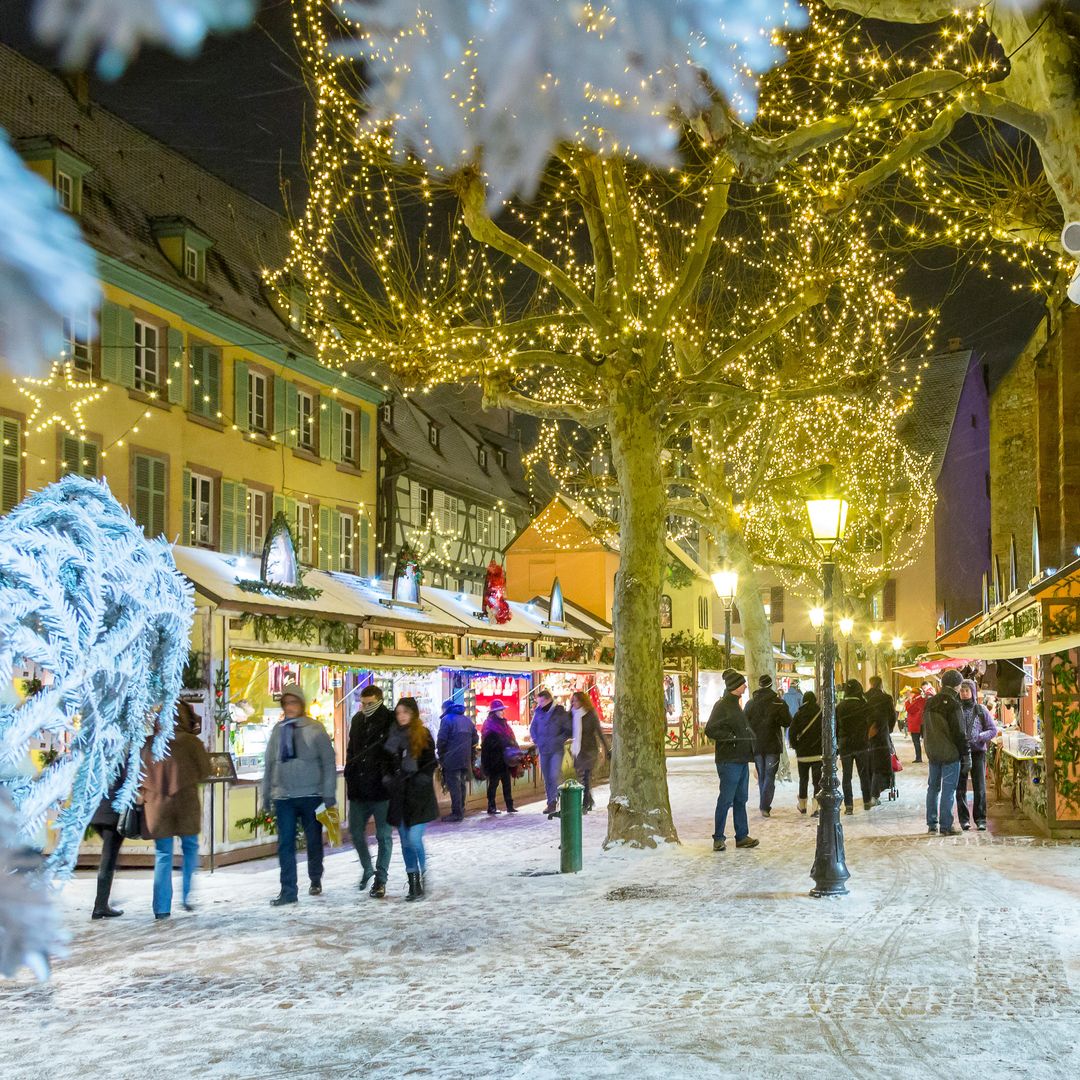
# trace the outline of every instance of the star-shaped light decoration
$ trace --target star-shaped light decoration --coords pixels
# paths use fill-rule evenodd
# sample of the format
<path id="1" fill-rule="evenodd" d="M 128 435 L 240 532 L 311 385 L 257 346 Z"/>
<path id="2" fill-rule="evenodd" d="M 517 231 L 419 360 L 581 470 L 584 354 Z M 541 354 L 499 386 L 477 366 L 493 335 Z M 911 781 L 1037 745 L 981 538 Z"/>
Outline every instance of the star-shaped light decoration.
<path id="1" fill-rule="evenodd" d="M 86 426 L 83 410 L 102 396 L 109 388 L 95 382 L 90 377 L 80 378 L 71 361 L 64 359 L 53 360 L 48 377 L 42 378 L 26 377 L 12 380 L 19 392 L 33 404 L 27 420 L 27 429 L 39 433 L 52 426 L 61 427 L 73 436 L 85 435 Z"/>

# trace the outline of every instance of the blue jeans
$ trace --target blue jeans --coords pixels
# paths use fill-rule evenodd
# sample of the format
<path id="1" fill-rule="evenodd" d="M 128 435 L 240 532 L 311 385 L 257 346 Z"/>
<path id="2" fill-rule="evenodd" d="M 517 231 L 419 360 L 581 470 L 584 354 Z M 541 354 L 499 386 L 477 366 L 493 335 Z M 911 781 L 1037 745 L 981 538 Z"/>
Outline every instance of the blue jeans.
<path id="1" fill-rule="evenodd" d="M 155 855 L 152 904 L 154 915 L 171 913 L 173 890 L 172 879 L 174 843 L 173 836 L 155 840 Z M 189 902 L 194 874 L 197 866 L 198 856 L 198 835 L 188 835 L 180 837 L 182 856 L 182 899 L 185 904 Z"/>
<path id="2" fill-rule="evenodd" d="M 546 795 L 548 805 L 555 806 L 558 796 L 558 789 L 562 779 L 562 771 L 564 756 L 564 751 L 561 747 L 557 752 L 541 754 L 540 760 Z"/>
<path id="3" fill-rule="evenodd" d="M 928 828 L 938 827 L 942 830 L 951 829 L 953 822 L 953 808 L 960 771 L 960 761 L 943 763 L 930 761 L 929 766 L 929 775 L 926 802 L 926 819 Z"/>
<path id="4" fill-rule="evenodd" d="M 720 788 L 715 811 L 713 840 L 725 840 L 724 832 L 729 808 L 732 812 L 736 842 L 747 836 L 749 831 L 746 810 L 749 787 L 749 765 L 744 763 L 722 763 L 718 762 L 716 766 L 720 782 Z"/>
<path id="5" fill-rule="evenodd" d="M 417 872 L 424 873 L 426 868 L 426 855 L 424 845 L 424 832 L 427 824 L 422 823 L 411 826 L 399 825 L 398 831 L 407 872 L 412 873 Z"/>
<path id="6" fill-rule="evenodd" d="M 779 764 L 779 754 L 755 755 L 755 764 L 759 794 L 759 810 L 771 810 L 775 790 L 775 781 Z"/>
<path id="7" fill-rule="evenodd" d="M 284 897 L 295 900 L 297 896 L 296 830 L 299 821 L 302 825 L 306 837 L 308 873 L 311 884 L 321 884 L 323 872 L 323 840 L 322 825 L 316 818 L 315 810 L 324 800 L 318 795 L 274 801 L 278 832 L 278 852 L 281 892 Z"/>
<path id="8" fill-rule="evenodd" d="M 376 880 L 385 885 L 387 881 L 393 846 L 393 829 L 387 819 L 389 800 L 373 801 L 349 800 L 348 822 L 351 838 L 360 859 L 365 876 L 373 870 L 372 862 L 366 836 L 367 822 L 374 817 L 377 845 L 377 858 L 374 869 Z"/>

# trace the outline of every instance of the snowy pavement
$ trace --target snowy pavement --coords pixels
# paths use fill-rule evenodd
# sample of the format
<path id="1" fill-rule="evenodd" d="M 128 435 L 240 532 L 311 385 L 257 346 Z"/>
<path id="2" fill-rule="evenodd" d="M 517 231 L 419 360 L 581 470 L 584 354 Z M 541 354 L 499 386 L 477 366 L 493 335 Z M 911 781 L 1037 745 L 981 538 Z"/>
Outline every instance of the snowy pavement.
<path id="1" fill-rule="evenodd" d="M 516 817 L 478 817 L 429 831 L 431 897 L 420 905 L 403 903 L 404 871 L 395 849 L 390 898 L 379 903 L 357 893 L 358 863 L 351 852 L 328 857 L 324 895 L 283 911 L 267 907 L 276 890 L 276 865 L 263 862 L 201 876 L 198 913 L 156 924 L 150 914 L 148 873 L 120 874 L 113 897 L 127 912 L 118 920 L 90 923 L 91 880 L 82 876 L 64 891 L 73 948 L 48 985 L 0 983 L 0 1074 L 7 1080 L 146 1077 L 323 1078 L 427 1076 L 445 1078 L 665 1077 L 926 1078 L 1080 1076 L 1080 846 L 1000 833 L 928 838 L 922 816 L 926 766 L 905 769 L 899 801 L 845 819 L 851 894 L 838 900 L 808 898 L 815 822 L 794 812 L 794 785 L 780 784 L 772 819 L 750 818 L 758 849 L 713 854 L 709 835 L 717 782 L 710 757 L 671 760 L 671 797 L 683 845 L 655 852 L 601 851 L 604 813 L 586 818 L 585 870 L 578 877 L 546 874 L 558 868 L 557 829 L 533 805 Z"/>

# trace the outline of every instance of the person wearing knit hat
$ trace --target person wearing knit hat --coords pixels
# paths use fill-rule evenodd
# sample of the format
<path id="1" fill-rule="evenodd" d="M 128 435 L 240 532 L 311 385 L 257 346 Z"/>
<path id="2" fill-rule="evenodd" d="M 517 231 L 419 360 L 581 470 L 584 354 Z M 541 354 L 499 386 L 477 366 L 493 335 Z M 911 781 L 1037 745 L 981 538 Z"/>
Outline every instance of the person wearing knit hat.
<path id="1" fill-rule="evenodd" d="M 786 706 L 774 690 L 772 676 L 763 673 L 758 680 L 758 686 L 746 708 L 746 718 L 754 737 L 754 758 L 759 796 L 759 811 L 763 817 L 770 817 L 775 790 L 775 781 L 781 756 L 784 752 L 784 733 L 791 720 L 791 715 Z"/>
<path id="2" fill-rule="evenodd" d="M 979 831 L 986 831 L 986 758 L 988 744 L 997 736 L 997 727 L 990 713 L 978 700 L 978 690 L 974 680 L 966 679 L 962 682 L 959 692 L 961 706 L 971 761 L 969 769 L 961 765 L 956 792 L 957 812 L 961 827 L 965 831 L 969 830 L 972 816 Z M 972 809 L 970 815 L 967 803 L 967 785 L 969 774 L 972 786 Z"/>
<path id="3" fill-rule="evenodd" d="M 316 896 L 322 893 L 323 855 L 323 831 L 316 815 L 319 805 L 336 806 L 337 776 L 333 746 L 324 726 L 306 715 L 306 695 L 297 683 L 284 685 L 280 696 L 283 718 L 274 726 L 267 743 L 261 791 L 264 806 L 273 805 L 278 828 L 278 854 L 280 873 L 280 893 L 270 904 L 277 906 L 296 903 L 298 896 L 296 853 L 296 832 L 298 823 L 303 826 L 307 843 L 307 869 L 310 882 L 309 893 Z"/>
<path id="4" fill-rule="evenodd" d="M 955 669 L 946 669 L 941 676 L 941 690 L 927 701 L 923 716 L 923 739 L 926 756 L 929 764 L 926 809 L 927 830 L 930 834 L 955 835 L 961 831 L 953 827 L 953 810 L 960 773 L 963 768 L 970 768 L 971 758 L 960 698 L 957 692 L 963 681 L 960 672 Z"/>
<path id="5" fill-rule="evenodd" d="M 741 672 L 728 667 L 723 673 L 726 693 L 715 703 L 704 732 L 715 744 L 715 759 L 720 785 L 714 816 L 713 851 L 726 851 L 725 831 L 729 809 L 732 815 L 737 848 L 755 848 L 760 841 L 750 837 L 746 809 L 749 787 L 749 762 L 753 759 L 754 749 L 753 734 L 739 700 L 747 681 Z"/>
<path id="6" fill-rule="evenodd" d="M 868 711 L 862 685 L 857 679 L 851 678 L 843 684 L 844 698 L 836 705 L 837 751 L 842 765 L 842 783 L 846 815 L 854 811 L 852 784 L 853 771 L 857 770 L 864 809 L 869 810 L 872 804 L 870 767 L 868 748 Z"/>
<path id="7" fill-rule="evenodd" d="M 475 752 L 479 742 L 479 736 L 472 720 L 466 715 L 464 705 L 448 698 L 443 704 L 441 720 L 436 744 L 439 763 L 451 800 L 451 813 L 442 820 L 459 823 L 464 818 L 464 806 L 469 778 L 472 774 Z"/>

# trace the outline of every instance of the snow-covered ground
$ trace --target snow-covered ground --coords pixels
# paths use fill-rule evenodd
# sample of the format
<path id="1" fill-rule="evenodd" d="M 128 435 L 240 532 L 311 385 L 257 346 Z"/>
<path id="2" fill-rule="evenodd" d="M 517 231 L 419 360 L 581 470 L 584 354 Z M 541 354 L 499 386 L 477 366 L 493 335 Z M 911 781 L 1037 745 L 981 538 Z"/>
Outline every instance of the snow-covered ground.
<path id="1" fill-rule="evenodd" d="M 671 792 L 683 845 L 650 853 L 600 850 L 605 814 L 586 818 L 585 870 L 578 876 L 558 877 L 557 827 L 532 806 L 516 817 L 479 817 L 429 830 L 431 898 L 419 905 L 403 903 L 404 871 L 396 850 L 389 899 L 379 902 L 357 893 L 358 863 L 351 852 L 328 857 L 324 895 L 278 911 L 266 903 L 276 892 L 276 864 L 251 864 L 200 877 L 199 912 L 156 924 L 150 914 L 148 873 L 119 874 L 113 899 L 127 910 L 120 920 L 90 922 L 91 878 L 79 878 L 64 891 L 74 948 L 46 986 L 25 980 L 0 986 L 0 1074 L 7 1080 L 89 1078 L 554 1077 L 826 1077 L 920 1078 L 1074 1077 L 1080 1075 L 1080 847 L 1018 835 L 1014 820 L 954 839 L 926 836 L 922 813 L 925 765 L 902 773 L 900 800 L 844 819 L 851 879 L 849 897 L 825 901 L 808 898 L 815 821 L 796 815 L 794 785 L 780 785 L 772 819 L 750 815 L 758 849 L 713 854 L 710 837 L 716 778 L 710 757 L 671 761 Z"/>

